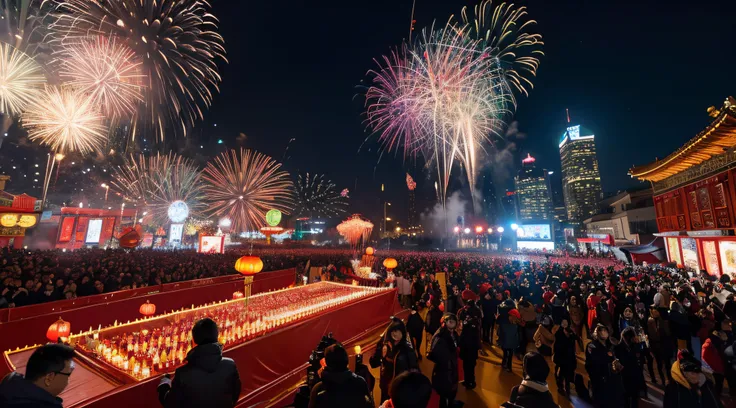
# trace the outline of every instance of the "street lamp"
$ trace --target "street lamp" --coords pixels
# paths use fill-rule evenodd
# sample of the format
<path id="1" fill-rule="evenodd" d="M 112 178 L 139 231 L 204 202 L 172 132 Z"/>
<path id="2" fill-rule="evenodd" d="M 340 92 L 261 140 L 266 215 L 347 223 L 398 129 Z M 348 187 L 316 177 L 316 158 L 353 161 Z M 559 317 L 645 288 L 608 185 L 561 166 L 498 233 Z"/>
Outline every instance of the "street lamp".
<path id="1" fill-rule="evenodd" d="M 511 229 L 514 231 L 516 231 L 517 230 L 519 226 L 515 223 L 512 223 L 511 225 Z"/>
<path id="2" fill-rule="evenodd" d="M 465 235 L 466 234 L 469 234 L 471 230 L 469 230 L 471 229 L 466 227 L 464 230 Z"/>
<path id="3" fill-rule="evenodd" d="M 456 226 L 453 230 L 456 234 L 460 232 L 460 227 Z"/>
<path id="4" fill-rule="evenodd" d="M 477 234 L 481 234 L 483 230 L 484 229 L 480 226 L 476 226 L 475 231 Z"/>
<path id="5" fill-rule="evenodd" d="M 492 234 L 493 232 L 493 228 L 491 227 L 490 226 L 487 230 L 488 234 Z"/>
<path id="6" fill-rule="evenodd" d="M 500 225 L 497 229 L 498 234 L 499 233 L 503 233 L 504 232 L 504 228 L 501 226 Z"/>
<path id="7" fill-rule="evenodd" d="M 108 198 L 108 194 L 110 186 L 104 183 L 102 183 L 101 186 L 103 188 L 105 188 L 105 202 L 107 202 Z"/>

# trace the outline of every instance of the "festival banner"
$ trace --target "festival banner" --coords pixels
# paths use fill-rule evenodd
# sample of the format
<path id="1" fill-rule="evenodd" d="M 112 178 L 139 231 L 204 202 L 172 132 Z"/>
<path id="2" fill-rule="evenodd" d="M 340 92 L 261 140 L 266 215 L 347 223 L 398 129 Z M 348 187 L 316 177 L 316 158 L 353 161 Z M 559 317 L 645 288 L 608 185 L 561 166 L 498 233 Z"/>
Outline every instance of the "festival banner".
<path id="1" fill-rule="evenodd" d="M 68 242 L 71 240 L 73 231 L 74 231 L 74 227 L 75 217 L 64 217 L 61 226 L 61 230 L 58 242 Z"/>
<path id="2" fill-rule="evenodd" d="M 89 221 L 89 217 L 79 217 L 77 224 L 76 233 L 75 238 L 76 242 L 82 243 L 85 241 L 85 237 Z"/>

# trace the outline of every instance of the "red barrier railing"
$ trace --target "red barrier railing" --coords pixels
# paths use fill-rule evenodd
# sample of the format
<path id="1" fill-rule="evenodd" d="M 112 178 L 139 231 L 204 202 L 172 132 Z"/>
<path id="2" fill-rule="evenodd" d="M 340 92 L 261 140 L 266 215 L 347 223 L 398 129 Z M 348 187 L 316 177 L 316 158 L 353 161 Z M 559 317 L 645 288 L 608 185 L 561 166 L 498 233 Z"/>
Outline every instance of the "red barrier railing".
<path id="1" fill-rule="evenodd" d="M 221 300 L 231 299 L 233 292 L 243 290 L 243 279 L 237 275 L 162 285 L 147 290 L 137 289 L 81 298 L 0 311 L 0 351 L 46 342 L 45 335 L 49 325 L 60 317 L 71 323 L 72 330 L 76 332 L 100 325 L 105 326 L 113 324 L 116 320 L 122 322 L 139 318 L 139 306 L 147 300 L 155 304 L 158 313 L 174 310 Z M 256 276 L 251 288 L 253 294 L 288 287 L 294 283 L 295 269 L 288 269 L 279 271 L 264 272 Z M 0 367 L 0 377 L 7 371 L 7 367 Z"/>

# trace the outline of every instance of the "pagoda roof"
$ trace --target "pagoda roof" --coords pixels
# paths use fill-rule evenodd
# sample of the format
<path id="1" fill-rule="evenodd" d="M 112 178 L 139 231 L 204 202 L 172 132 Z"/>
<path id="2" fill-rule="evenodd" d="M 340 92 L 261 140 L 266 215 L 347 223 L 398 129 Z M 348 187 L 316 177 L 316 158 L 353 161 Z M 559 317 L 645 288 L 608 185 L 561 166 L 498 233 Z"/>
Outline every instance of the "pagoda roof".
<path id="1" fill-rule="evenodd" d="M 632 167 L 629 171 L 629 175 L 643 181 L 658 182 L 699 164 L 715 156 L 723 154 L 728 150 L 736 146 L 736 100 L 729 96 L 720 110 L 713 107 L 709 108 L 708 112 L 714 119 L 709 125 L 679 149 L 664 158 L 645 165 Z"/>

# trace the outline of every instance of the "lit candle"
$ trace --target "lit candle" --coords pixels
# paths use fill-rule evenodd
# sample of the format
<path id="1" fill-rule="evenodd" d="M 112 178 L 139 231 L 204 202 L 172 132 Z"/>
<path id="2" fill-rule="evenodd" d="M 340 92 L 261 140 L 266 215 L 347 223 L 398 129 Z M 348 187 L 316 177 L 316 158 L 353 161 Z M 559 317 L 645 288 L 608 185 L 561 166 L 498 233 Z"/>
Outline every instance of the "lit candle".
<path id="1" fill-rule="evenodd" d="M 150 368 L 146 367 L 142 369 L 142 377 L 146 378 L 150 376 Z"/>

